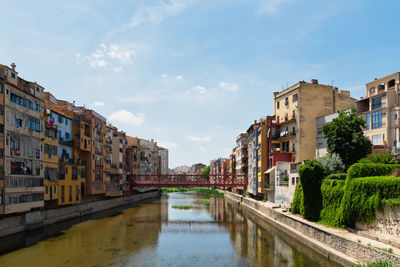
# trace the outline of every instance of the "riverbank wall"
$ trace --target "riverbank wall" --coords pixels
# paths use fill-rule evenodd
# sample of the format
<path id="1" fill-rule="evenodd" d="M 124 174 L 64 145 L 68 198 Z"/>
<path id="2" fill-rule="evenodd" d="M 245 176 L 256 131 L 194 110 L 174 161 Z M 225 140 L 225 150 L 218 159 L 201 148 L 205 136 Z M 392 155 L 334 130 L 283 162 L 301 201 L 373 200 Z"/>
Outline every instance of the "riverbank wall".
<path id="1" fill-rule="evenodd" d="M 292 236 L 306 245 L 317 251 L 324 256 L 336 262 L 345 266 L 350 266 L 354 264 L 381 261 L 390 261 L 400 265 L 400 256 L 384 251 L 383 249 L 387 250 L 389 246 L 376 240 L 372 240 L 352 233 L 345 229 L 329 228 L 319 224 L 308 221 L 297 215 L 294 215 L 275 204 L 270 202 L 264 202 L 245 197 L 231 192 L 223 191 L 226 200 L 237 205 L 262 219 L 264 219 L 282 231 Z M 394 252 L 398 254 L 399 250 Z"/>
<path id="2" fill-rule="evenodd" d="M 142 201 L 150 199 L 155 199 L 160 197 L 160 191 L 152 191 L 143 193 L 115 198 L 104 200 L 89 202 L 61 208 L 33 211 L 0 219 L 0 237 L 11 235 L 17 233 L 41 228 L 47 225 L 56 223 L 79 217 L 110 209 L 121 206 L 133 204 Z"/>

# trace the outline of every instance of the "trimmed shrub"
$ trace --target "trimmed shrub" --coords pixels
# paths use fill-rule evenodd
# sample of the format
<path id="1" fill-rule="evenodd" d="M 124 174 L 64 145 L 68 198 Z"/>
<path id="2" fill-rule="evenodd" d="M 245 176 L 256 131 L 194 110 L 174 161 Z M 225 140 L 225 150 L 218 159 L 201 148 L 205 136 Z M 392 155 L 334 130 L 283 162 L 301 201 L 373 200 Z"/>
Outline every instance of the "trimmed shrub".
<path id="1" fill-rule="evenodd" d="M 323 207 L 320 214 L 321 222 L 327 225 L 331 226 L 335 226 L 336 221 L 337 213 L 340 207 L 342 198 L 344 194 L 345 188 L 345 183 L 344 179 L 336 180 L 338 179 L 324 179 L 321 186 L 322 198 L 322 205 Z M 345 175 L 342 174 L 343 178 Z"/>
<path id="2" fill-rule="evenodd" d="M 386 153 L 388 154 L 371 154 L 369 157 L 370 161 L 373 163 L 390 164 L 398 164 L 398 161 L 396 161 L 391 153 Z"/>
<path id="3" fill-rule="evenodd" d="M 393 169 L 396 168 L 400 168 L 400 164 L 382 164 L 378 163 L 378 164 L 373 163 L 367 164 L 369 163 L 356 163 L 351 166 L 350 167 L 347 172 L 347 179 L 358 178 L 363 177 L 382 176 L 390 174 Z"/>
<path id="4" fill-rule="evenodd" d="M 378 176 L 380 177 L 373 177 L 357 178 L 346 181 L 346 186 L 345 190 L 338 213 L 336 224 L 340 226 L 347 226 L 354 227 L 356 220 L 364 223 L 372 223 L 375 219 L 375 215 L 376 211 L 382 210 L 384 205 L 385 200 L 396 198 L 400 198 L 400 177 Z"/>
<path id="5" fill-rule="evenodd" d="M 304 216 L 304 209 L 303 194 L 303 190 L 300 182 L 296 187 L 293 199 L 292 204 L 291 210 L 292 214 L 300 214 Z"/>
<path id="6" fill-rule="evenodd" d="M 322 207 L 321 181 L 324 177 L 325 170 L 319 161 L 314 159 L 306 162 L 299 167 L 299 174 L 303 192 L 304 214 L 304 218 L 313 221 L 318 221 Z"/>
<path id="7" fill-rule="evenodd" d="M 346 173 L 339 173 L 335 174 L 332 174 L 327 176 L 325 179 L 334 180 L 345 180 L 347 175 Z"/>

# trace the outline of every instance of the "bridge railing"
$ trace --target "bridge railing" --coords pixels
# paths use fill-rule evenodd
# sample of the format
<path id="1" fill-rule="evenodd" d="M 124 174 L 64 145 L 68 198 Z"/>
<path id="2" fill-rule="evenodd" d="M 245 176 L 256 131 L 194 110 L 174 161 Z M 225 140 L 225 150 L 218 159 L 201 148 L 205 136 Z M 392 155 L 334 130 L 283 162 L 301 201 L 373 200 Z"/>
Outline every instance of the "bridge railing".
<path id="1" fill-rule="evenodd" d="M 191 187 L 238 187 L 247 186 L 248 179 L 246 175 L 212 175 L 190 174 L 139 174 L 135 175 L 130 175 L 128 178 L 133 186 L 141 186 L 164 187 L 180 186 Z"/>

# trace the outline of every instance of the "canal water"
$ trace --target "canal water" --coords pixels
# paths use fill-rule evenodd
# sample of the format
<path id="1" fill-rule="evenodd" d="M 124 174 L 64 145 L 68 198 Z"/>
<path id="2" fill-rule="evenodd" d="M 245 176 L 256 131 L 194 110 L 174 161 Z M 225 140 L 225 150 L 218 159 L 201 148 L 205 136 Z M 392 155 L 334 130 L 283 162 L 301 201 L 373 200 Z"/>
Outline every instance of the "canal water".
<path id="1" fill-rule="evenodd" d="M 221 198 L 212 198 L 209 206 L 195 201 L 209 197 L 198 193 L 190 192 L 163 194 L 160 199 L 125 209 L 109 211 L 87 218 L 50 226 L 37 233 L 20 234 L 0 239 L 0 266 L 27 266 L 31 267 L 38 266 L 149 266 L 340 266 L 333 262 L 265 222 Z M 174 209 L 173 205 L 192 205 L 193 209 L 185 210 Z"/>

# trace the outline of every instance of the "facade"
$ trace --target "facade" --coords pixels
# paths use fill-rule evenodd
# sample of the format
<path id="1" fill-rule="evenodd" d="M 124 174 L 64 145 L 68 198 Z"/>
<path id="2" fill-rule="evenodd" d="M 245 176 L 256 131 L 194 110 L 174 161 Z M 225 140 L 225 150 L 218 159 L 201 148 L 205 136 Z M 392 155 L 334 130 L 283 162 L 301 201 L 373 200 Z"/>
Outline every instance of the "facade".
<path id="1" fill-rule="evenodd" d="M 44 107 L 43 98 L 44 88 L 36 83 L 26 81 L 19 77 L 15 69 L 15 64 L 12 64 L 11 68 L 0 64 L 1 87 L 0 100 L 1 109 L 0 124 L 0 139 L 5 141 L 0 146 L 1 153 L 0 168 L 1 177 L 5 179 L 0 182 L 0 197 L 2 205 L 0 205 L 0 212 L 7 214 L 12 213 L 29 211 L 33 208 L 39 208 L 44 206 L 44 170 L 43 166 L 44 124 L 43 113 Z"/>
<path id="2" fill-rule="evenodd" d="M 160 148 L 159 152 L 161 163 L 161 174 L 167 174 L 169 173 L 168 164 L 169 159 L 168 156 L 168 149 L 164 148 Z"/>
<path id="3" fill-rule="evenodd" d="M 322 127 L 326 124 L 330 122 L 332 122 L 333 119 L 338 117 L 338 113 L 335 113 L 324 116 L 323 116 L 316 118 L 316 152 L 315 157 L 318 158 L 325 156 L 328 152 L 328 147 L 326 138 L 324 138 L 324 135 L 322 131 Z"/>
<path id="4" fill-rule="evenodd" d="M 236 163 L 235 168 L 236 166 L 236 174 L 241 175 L 248 175 L 248 133 L 241 133 L 236 139 Z"/>
<path id="5" fill-rule="evenodd" d="M 279 127 L 279 138 L 274 142 L 273 151 L 271 158 L 273 162 L 277 162 L 276 157 L 280 157 L 281 162 L 283 157 L 287 158 L 283 161 L 298 162 L 314 158 L 316 149 L 316 118 L 322 116 L 334 113 L 340 110 L 348 109 L 354 106 L 356 99 L 350 98 L 350 91 L 341 91 L 329 85 L 319 84 L 317 80 L 312 80 L 310 84 L 302 81 L 280 92 L 274 92 L 274 114 L 276 123 Z"/>
<path id="6" fill-rule="evenodd" d="M 290 206 L 291 202 L 292 202 L 296 186 L 299 182 L 298 169 L 299 164 L 286 162 L 277 162 L 273 167 L 268 169 L 265 174 L 265 185 L 267 189 L 267 197 L 268 201 L 276 203 L 282 205 L 286 206 Z"/>
<path id="7" fill-rule="evenodd" d="M 248 141 L 247 139 L 248 149 L 248 180 L 247 193 L 253 195 L 253 196 L 257 195 L 258 182 L 257 177 L 257 169 L 256 171 L 257 163 L 257 154 L 256 147 L 257 139 L 256 130 L 258 125 L 256 121 L 255 120 L 254 124 L 249 127 L 247 131 Z"/>
<path id="8" fill-rule="evenodd" d="M 366 97 L 356 102 L 356 108 L 358 112 L 362 113 L 366 122 L 366 129 L 364 133 L 371 141 L 373 145 L 372 153 L 386 153 L 391 152 L 398 158 L 400 154 L 400 146 L 399 142 L 400 138 L 399 123 L 400 114 L 399 101 L 399 96 L 400 90 L 399 88 L 400 74 L 398 72 L 373 81 L 366 84 Z"/>
<path id="9" fill-rule="evenodd" d="M 193 164 L 190 169 L 190 173 L 193 174 L 200 174 L 202 170 L 206 167 L 206 165 L 201 163 L 196 163 L 198 164 Z"/>
<path id="10" fill-rule="evenodd" d="M 46 127 L 45 136 L 45 196 L 46 202 L 50 205 L 54 205 L 54 198 L 57 199 L 57 205 L 67 205 L 80 203 L 84 195 L 82 188 L 85 184 L 86 167 L 77 155 L 75 142 L 79 143 L 79 139 L 74 136 L 74 127 L 73 112 L 65 108 L 64 101 L 57 100 L 52 94 L 46 92 L 44 96 L 45 104 L 46 108 L 45 113 L 45 123 Z M 51 188 L 57 183 L 57 190 Z M 57 156 L 51 155 L 58 151 Z M 56 170 L 56 161 L 54 158 L 58 159 L 57 166 Z M 55 140 L 57 143 L 57 147 L 55 147 Z M 53 138 L 55 133 L 56 138 Z M 47 151 L 46 149 L 47 142 Z"/>
<path id="11" fill-rule="evenodd" d="M 111 174 L 111 181 L 106 190 L 108 193 L 114 195 L 112 196 L 122 195 L 122 191 L 129 191 L 129 186 L 127 183 L 127 175 L 129 174 L 127 164 L 127 155 L 126 157 L 127 145 L 126 134 L 122 131 L 118 131 L 118 129 L 114 127 L 114 131 L 112 141 L 112 165 L 117 168 L 113 168 L 113 172 Z"/>

